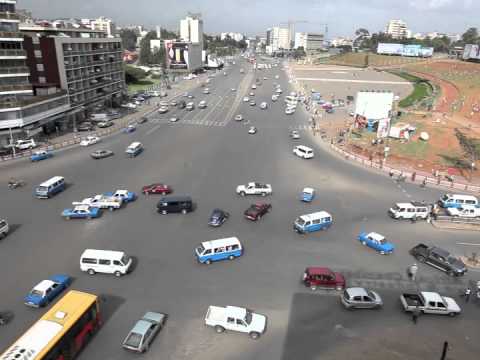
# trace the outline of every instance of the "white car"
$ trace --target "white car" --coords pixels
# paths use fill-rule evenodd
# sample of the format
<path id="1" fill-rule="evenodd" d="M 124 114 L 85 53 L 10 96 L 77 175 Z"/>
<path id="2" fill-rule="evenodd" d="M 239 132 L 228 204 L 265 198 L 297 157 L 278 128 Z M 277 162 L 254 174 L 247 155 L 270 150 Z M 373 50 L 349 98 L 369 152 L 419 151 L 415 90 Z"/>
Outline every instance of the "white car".
<path id="1" fill-rule="evenodd" d="M 99 142 L 100 140 L 101 139 L 97 136 L 88 136 L 80 141 L 80 146 L 88 146 L 93 145 Z"/>
<path id="2" fill-rule="evenodd" d="M 112 211 L 116 209 L 120 209 L 122 207 L 123 199 L 110 196 L 100 195 L 96 195 L 93 197 L 84 199 L 80 202 L 73 202 L 72 205 L 76 206 L 83 205 L 87 205 L 93 207 L 104 209 L 108 209 Z"/>
<path id="3" fill-rule="evenodd" d="M 253 97 L 251 96 L 255 96 L 255 93 L 254 92 L 250 92 L 249 95 L 249 96 Z"/>
<path id="4" fill-rule="evenodd" d="M 231 88 L 231 91 L 234 92 L 237 90 L 235 88 Z"/>
<path id="5" fill-rule="evenodd" d="M 168 120 L 171 122 L 175 122 L 179 121 L 179 118 L 177 117 L 173 117 Z"/>
<path id="6" fill-rule="evenodd" d="M 198 107 L 202 109 L 207 107 L 207 105 L 206 101 L 203 100 L 199 102 Z"/>
<path id="7" fill-rule="evenodd" d="M 279 79 L 279 75 L 275 75 L 275 79 Z M 275 64 L 275 66 L 276 66 L 276 65 Z"/>
<path id="8" fill-rule="evenodd" d="M 274 102 L 278 100 L 278 95 L 272 95 L 271 100 Z"/>
<path id="9" fill-rule="evenodd" d="M 295 108 L 291 107 L 287 107 L 285 110 L 285 114 L 290 115 L 295 113 Z"/>
<path id="10" fill-rule="evenodd" d="M 257 88 L 256 84 L 252 84 L 251 89 L 256 89 Z"/>
<path id="11" fill-rule="evenodd" d="M 248 184 L 244 185 L 238 185 L 236 189 L 236 193 L 242 196 L 251 195 L 260 195 L 264 196 L 272 194 L 272 188 L 270 184 L 266 184 L 257 182 L 249 182 Z"/>
<path id="12" fill-rule="evenodd" d="M 167 106 L 162 106 L 158 109 L 158 113 L 163 114 L 167 112 L 169 111 L 167 110 L 169 110 Z"/>
<path id="13" fill-rule="evenodd" d="M 251 134 L 256 134 L 257 130 L 256 127 L 252 126 L 251 128 L 250 126 L 248 133 Z"/>
<path id="14" fill-rule="evenodd" d="M 314 154 L 313 149 L 303 145 L 297 145 L 293 150 L 293 152 L 295 155 L 304 159 L 309 159 L 314 157 Z"/>
<path id="15" fill-rule="evenodd" d="M 15 147 L 21 150 L 32 149 L 36 147 L 37 145 L 34 140 L 35 139 L 30 139 L 28 140 L 17 140 L 16 144 L 15 142 Z"/>
<path id="16" fill-rule="evenodd" d="M 243 120 L 243 116 L 240 114 L 239 114 L 235 116 L 234 120 L 237 121 L 241 121 Z"/>
<path id="17" fill-rule="evenodd" d="M 290 137 L 293 139 L 300 139 L 300 136 L 298 131 L 294 130 L 292 132 L 291 130 Z"/>
<path id="18" fill-rule="evenodd" d="M 214 328 L 217 333 L 222 333 L 226 330 L 241 332 L 246 333 L 253 339 L 257 339 L 266 331 L 267 318 L 263 315 L 257 314 L 245 308 L 230 306 L 223 307 L 209 306 L 205 319 L 205 324 Z"/>
<path id="19" fill-rule="evenodd" d="M 125 103 L 127 104 L 122 104 L 121 107 L 129 109 L 135 109 L 137 108 L 137 104 L 131 103 Z"/>
<path id="20" fill-rule="evenodd" d="M 203 94 L 210 94 L 210 92 L 208 88 L 206 88 L 203 90 Z"/>
<path id="21" fill-rule="evenodd" d="M 480 218 L 480 208 L 479 208 L 474 205 L 462 205 L 461 207 L 457 208 L 447 208 L 446 210 L 449 215 L 454 217 L 475 218 Z"/>
<path id="22" fill-rule="evenodd" d="M 243 102 L 249 102 L 250 101 L 249 97 L 244 97 L 243 100 Z"/>
<path id="23" fill-rule="evenodd" d="M 278 88 L 274 91 L 278 94 L 281 94 L 282 92 L 281 88 Z"/>

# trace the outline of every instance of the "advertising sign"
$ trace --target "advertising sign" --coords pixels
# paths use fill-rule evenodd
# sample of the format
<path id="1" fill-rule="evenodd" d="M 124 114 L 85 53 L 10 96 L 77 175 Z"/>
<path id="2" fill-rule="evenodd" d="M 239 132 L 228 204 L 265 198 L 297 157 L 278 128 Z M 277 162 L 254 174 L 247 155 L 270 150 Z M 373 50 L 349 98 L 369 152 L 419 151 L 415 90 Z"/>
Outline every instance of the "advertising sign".
<path id="1" fill-rule="evenodd" d="M 420 56 L 421 46 L 422 45 L 405 45 L 403 48 L 402 55 L 405 56 L 416 57 Z"/>
<path id="2" fill-rule="evenodd" d="M 166 52 L 167 60 L 167 67 L 171 69 L 188 69 L 188 44 L 180 42 L 169 41 L 165 41 Z"/>
<path id="3" fill-rule="evenodd" d="M 479 45 L 471 44 L 466 44 L 465 47 L 463 57 L 464 60 L 474 59 L 476 60 L 480 60 L 480 47 Z"/>
<path id="4" fill-rule="evenodd" d="M 401 56 L 403 52 L 404 46 L 403 44 L 385 43 L 379 43 L 378 45 L 377 52 L 378 54 L 397 55 Z"/>

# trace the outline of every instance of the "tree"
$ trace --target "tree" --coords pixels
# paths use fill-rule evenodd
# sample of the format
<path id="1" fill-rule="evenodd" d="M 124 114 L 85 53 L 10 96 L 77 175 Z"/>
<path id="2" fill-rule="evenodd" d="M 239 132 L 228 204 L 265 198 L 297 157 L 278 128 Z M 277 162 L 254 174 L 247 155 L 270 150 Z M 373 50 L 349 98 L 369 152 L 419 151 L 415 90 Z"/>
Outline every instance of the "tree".
<path id="1" fill-rule="evenodd" d="M 471 28 L 469 28 L 462 36 L 462 42 L 465 44 L 475 44 L 479 43 L 479 36 L 477 28 L 473 27 Z"/>
<path id="2" fill-rule="evenodd" d="M 355 31 L 355 35 L 358 36 L 366 37 L 370 36 L 370 34 L 368 30 L 364 28 L 360 28 Z"/>
<path id="3" fill-rule="evenodd" d="M 468 136 L 461 131 L 455 127 L 455 135 L 463 151 L 465 159 L 469 162 L 469 166 L 472 171 L 474 170 L 475 163 L 480 157 L 480 140 L 476 138 Z"/>
<path id="4" fill-rule="evenodd" d="M 157 37 L 156 32 L 154 31 L 149 31 L 141 41 L 140 44 L 140 49 L 139 60 L 140 64 L 145 65 L 147 65 L 155 62 L 153 60 L 153 55 L 150 46 L 150 40 L 156 39 Z"/>
<path id="5" fill-rule="evenodd" d="M 120 35 L 122 42 L 122 44 L 123 48 L 131 51 L 135 50 L 136 47 L 137 35 L 134 30 L 128 29 L 123 29 L 120 31 Z"/>
<path id="6" fill-rule="evenodd" d="M 163 28 L 162 27 L 160 31 L 161 39 L 165 40 L 166 39 L 176 39 L 178 37 L 177 33 L 173 32 Z"/>
<path id="7" fill-rule="evenodd" d="M 136 83 L 143 79 L 147 76 L 147 73 L 143 70 L 134 66 L 126 65 L 125 68 L 125 79 L 127 84 L 132 83 Z"/>

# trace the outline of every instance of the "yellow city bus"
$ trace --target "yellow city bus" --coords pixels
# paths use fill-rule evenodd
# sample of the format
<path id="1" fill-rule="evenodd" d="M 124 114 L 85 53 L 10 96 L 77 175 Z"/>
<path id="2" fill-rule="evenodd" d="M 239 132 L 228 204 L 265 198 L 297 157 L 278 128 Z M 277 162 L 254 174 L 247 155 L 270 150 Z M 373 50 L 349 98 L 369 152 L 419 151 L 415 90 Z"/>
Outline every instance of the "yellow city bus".
<path id="1" fill-rule="evenodd" d="M 65 295 L 47 312 L 22 336 L 3 353 L 0 357 L 1 360 L 27 359 L 32 360 L 69 360 L 73 359 L 88 341 L 91 335 L 97 330 L 101 323 L 101 319 L 99 305 L 97 296 L 90 294 L 72 290 Z"/>

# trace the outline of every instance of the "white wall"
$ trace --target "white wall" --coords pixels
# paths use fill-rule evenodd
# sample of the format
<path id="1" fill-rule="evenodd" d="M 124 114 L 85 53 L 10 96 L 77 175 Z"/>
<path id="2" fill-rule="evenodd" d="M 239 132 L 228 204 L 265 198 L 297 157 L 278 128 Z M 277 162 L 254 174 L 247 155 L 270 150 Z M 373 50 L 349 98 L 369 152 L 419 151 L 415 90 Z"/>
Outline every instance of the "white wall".
<path id="1" fill-rule="evenodd" d="M 359 115 L 371 120 L 375 120 L 384 119 L 390 117 L 390 113 L 393 107 L 394 93 L 392 92 L 362 92 L 357 92 L 355 107 L 355 114 Z"/>

